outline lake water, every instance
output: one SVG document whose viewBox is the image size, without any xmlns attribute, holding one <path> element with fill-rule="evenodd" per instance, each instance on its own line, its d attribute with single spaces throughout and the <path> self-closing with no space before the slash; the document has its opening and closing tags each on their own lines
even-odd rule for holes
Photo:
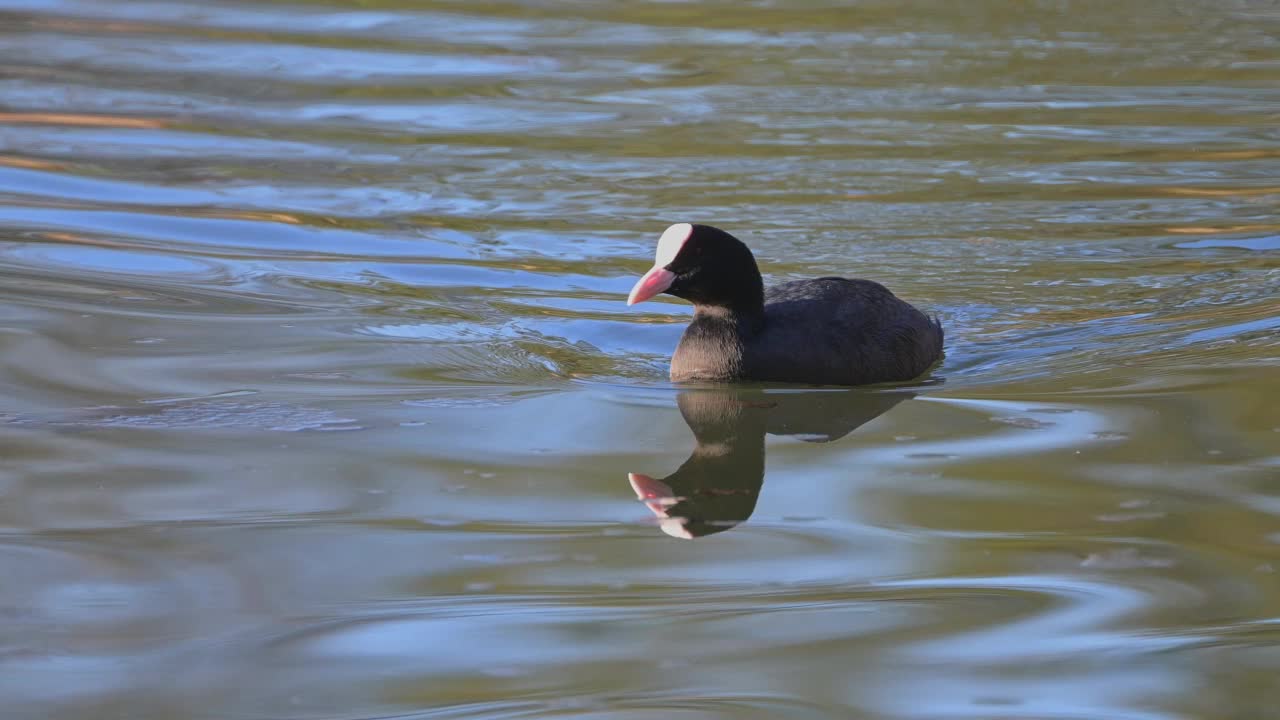
<svg viewBox="0 0 1280 720">
<path fill-rule="evenodd" d="M 483 718 L 1071 718 L 1280 718 L 1280 13 L 1271 2 L 1098 2 L 708 2 L 0 0 L 0 690 L 5 718 L 292 720 Z M 675 300 L 627 308 L 623 300 L 670 222 L 720 224 L 752 245 L 770 282 L 822 274 L 875 278 L 945 322 L 948 358 L 930 379 L 903 387 L 834 392 L 790 388 L 680 389 L 666 382 L 667 360 L 691 311 Z"/>
</svg>

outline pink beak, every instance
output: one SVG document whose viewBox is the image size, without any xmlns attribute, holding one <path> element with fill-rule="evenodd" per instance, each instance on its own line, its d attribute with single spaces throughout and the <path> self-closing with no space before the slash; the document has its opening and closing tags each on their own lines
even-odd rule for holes
<svg viewBox="0 0 1280 720">
<path fill-rule="evenodd" d="M 627 303 L 630 306 L 649 299 L 661 293 L 670 287 L 675 278 L 675 274 L 659 266 L 653 268 L 642 276 L 633 288 L 628 296 Z"/>
</svg>

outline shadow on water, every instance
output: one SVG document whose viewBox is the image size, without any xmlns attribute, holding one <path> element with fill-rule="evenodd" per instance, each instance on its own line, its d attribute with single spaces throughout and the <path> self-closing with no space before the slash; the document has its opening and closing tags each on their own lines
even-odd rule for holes
<svg viewBox="0 0 1280 720">
<path fill-rule="evenodd" d="M 641 473 L 628 473 L 630 486 L 659 520 L 661 531 L 673 537 L 691 539 L 723 532 L 747 520 L 753 513 L 765 478 L 765 434 L 796 437 L 807 442 L 835 442 L 916 394 L 912 392 L 869 390 L 765 390 L 757 388 L 716 388 L 683 391 L 676 400 L 682 416 L 694 435 L 696 445 L 690 457 L 672 474 L 660 480 Z"/>
</svg>

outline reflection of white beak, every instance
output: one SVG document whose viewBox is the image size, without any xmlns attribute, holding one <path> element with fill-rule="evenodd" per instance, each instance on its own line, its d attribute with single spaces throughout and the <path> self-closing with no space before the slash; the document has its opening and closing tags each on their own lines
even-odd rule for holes
<svg viewBox="0 0 1280 720">
<path fill-rule="evenodd" d="M 683 539 L 695 539 L 685 527 L 688 518 L 669 516 L 666 509 L 684 499 L 674 496 L 672 489 L 664 483 L 649 476 L 637 473 L 628 473 L 628 480 L 638 499 L 643 501 L 653 514 L 660 519 L 659 526 L 664 533 L 672 537 Z"/>
<path fill-rule="evenodd" d="M 659 526 L 664 533 L 672 537 L 682 539 L 692 540 L 695 536 L 685 528 L 687 518 L 669 518 L 660 521 Z"/>
<path fill-rule="evenodd" d="M 646 505 L 657 518 L 670 518 L 665 509 L 677 503 L 683 498 L 675 497 L 671 488 L 664 483 L 649 476 L 637 473 L 628 473 L 628 480 L 638 499 L 644 501 Z"/>
</svg>

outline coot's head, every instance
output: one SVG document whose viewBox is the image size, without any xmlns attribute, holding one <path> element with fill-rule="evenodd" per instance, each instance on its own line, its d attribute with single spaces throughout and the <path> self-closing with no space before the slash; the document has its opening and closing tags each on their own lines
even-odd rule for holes
<svg viewBox="0 0 1280 720">
<path fill-rule="evenodd" d="M 629 306 L 663 293 L 686 299 L 698 306 L 724 308 L 737 311 L 758 312 L 763 308 L 763 282 L 752 253 L 741 241 L 724 231 L 708 225 L 680 223 L 668 228 L 659 239 L 654 267 L 637 282 L 627 300 Z"/>
</svg>

